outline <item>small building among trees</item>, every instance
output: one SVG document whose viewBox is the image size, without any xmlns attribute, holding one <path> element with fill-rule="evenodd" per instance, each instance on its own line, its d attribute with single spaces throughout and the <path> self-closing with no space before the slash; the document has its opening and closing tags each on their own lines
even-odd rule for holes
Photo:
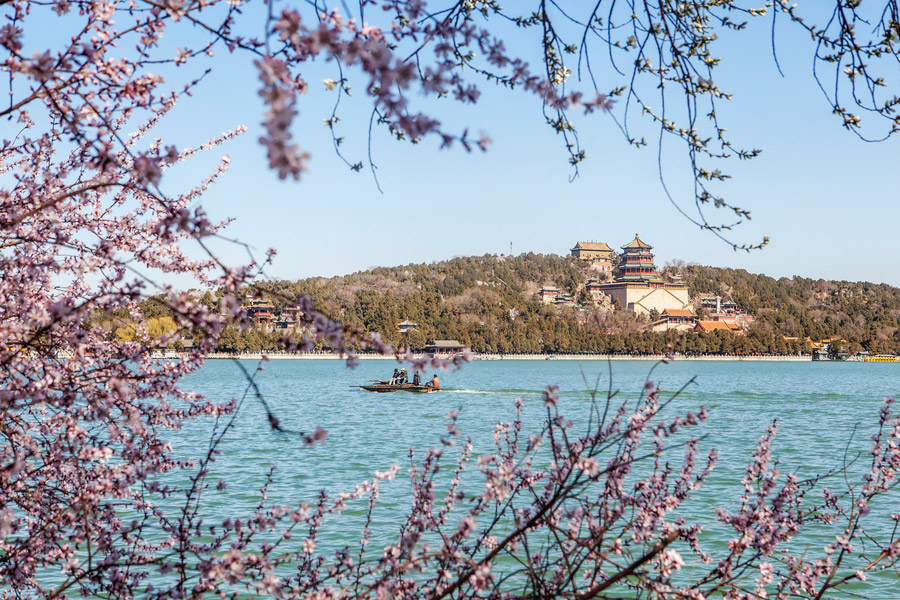
<svg viewBox="0 0 900 600">
<path fill-rule="evenodd" d="M 698 320 L 694 328 L 694 332 L 701 332 L 726 331 L 737 334 L 743 334 L 743 331 L 736 324 L 722 321 L 718 321 Z"/>
<path fill-rule="evenodd" d="M 538 293 L 538 295 L 542 304 L 551 304 L 559 294 L 560 290 L 553 286 L 548 286 L 546 285 L 542 287 Z"/>
<path fill-rule="evenodd" d="M 398 323 L 397 326 L 399 333 L 403 335 L 407 335 L 411 330 L 415 330 L 418 324 L 407 319 L 404 320 Z"/>
<path fill-rule="evenodd" d="M 248 318 L 254 323 L 258 325 L 267 325 L 271 324 L 275 317 L 273 304 L 270 301 L 262 299 L 253 299 L 245 309 Z"/>
<path fill-rule="evenodd" d="M 697 321 L 697 316 L 689 309 L 667 309 L 661 313 L 660 318 L 652 323 L 652 330 L 656 332 L 667 331 L 673 329 L 677 331 L 688 331 L 693 330 Z M 655 311 L 651 311 L 651 320 L 653 315 Z"/>
<path fill-rule="evenodd" d="M 432 340 L 424 348 L 425 353 L 437 355 L 438 354 L 456 354 L 462 352 L 465 348 L 463 344 L 456 340 Z"/>
</svg>

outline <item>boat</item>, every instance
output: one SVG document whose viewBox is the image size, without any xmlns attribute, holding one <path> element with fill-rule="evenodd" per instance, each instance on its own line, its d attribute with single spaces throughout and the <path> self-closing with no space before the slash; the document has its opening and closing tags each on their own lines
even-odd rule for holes
<svg viewBox="0 0 900 600">
<path fill-rule="evenodd" d="M 370 385 L 350 386 L 362 389 L 366 391 L 378 393 L 386 393 L 402 391 L 416 393 L 431 393 L 441 391 L 440 388 L 436 389 L 432 387 L 424 385 L 416 385 L 411 383 L 397 384 L 392 384 L 386 381 L 373 381 Z"/>
<path fill-rule="evenodd" d="M 893 355 L 870 355 L 863 358 L 864 362 L 900 362 L 900 357 Z"/>
</svg>

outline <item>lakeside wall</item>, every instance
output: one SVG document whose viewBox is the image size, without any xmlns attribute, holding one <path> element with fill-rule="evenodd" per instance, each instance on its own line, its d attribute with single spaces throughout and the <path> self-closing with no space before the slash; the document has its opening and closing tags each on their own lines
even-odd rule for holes
<svg viewBox="0 0 900 600">
<path fill-rule="evenodd" d="M 582 354 L 473 354 L 473 360 L 535 360 L 604 361 L 659 361 L 665 359 L 667 355 Z M 675 354 L 674 361 L 740 361 L 763 362 L 811 362 L 811 355 L 697 355 L 688 356 Z M 294 353 L 272 352 L 265 355 L 272 360 L 344 360 L 340 356 L 330 353 Z M 210 353 L 208 359 L 233 359 L 260 360 L 263 355 L 259 353 L 238 354 L 226 353 Z M 371 354 L 358 355 L 358 360 L 397 360 L 393 357 Z M 421 359 L 423 354 L 414 354 L 411 359 Z M 450 355 L 439 355 L 440 358 L 450 358 Z"/>
<path fill-rule="evenodd" d="M 644 361 L 659 361 L 667 358 L 667 355 L 634 355 L 578 354 L 559 354 L 547 355 L 513 354 L 505 355 L 483 354 L 474 356 L 476 360 L 561 360 Z M 755 356 L 729 355 L 698 355 L 694 356 L 674 355 L 673 361 L 777 361 L 800 362 L 811 361 L 811 356 L 783 355 L 759 355 Z"/>
</svg>

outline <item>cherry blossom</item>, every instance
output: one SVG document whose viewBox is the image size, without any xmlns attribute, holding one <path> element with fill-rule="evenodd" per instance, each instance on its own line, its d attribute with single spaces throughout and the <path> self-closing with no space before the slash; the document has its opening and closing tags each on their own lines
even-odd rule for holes
<svg viewBox="0 0 900 600">
<path fill-rule="evenodd" d="M 703 546 L 701 525 L 681 519 L 677 510 L 708 480 L 718 456 L 694 435 L 708 418 L 705 410 L 671 414 L 675 396 L 648 382 L 637 400 L 591 392 L 592 422 L 575 424 L 563 415 L 565 392 L 549 385 L 540 398 L 546 419 L 524 424 L 521 400 L 493 431 L 493 448 L 475 448 L 453 410 L 435 447 L 409 451 L 406 516 L 387 545 L 373 543 L 382 488 L 399 477 L 400 465 L 387 465 L 366 481 L 283 506 L 267 497 L 278 473 L 267 472 L 254 509 L 224 520 L 209 519 L 205 503 L 228 484 L 211 476 L 212 466 L 247 401 L 260 402 L 272 429 L 310 446 L 327 441 L 326 430 L 294 431 L 271 410 L 255 382 L 265 363 L 246 373 L 246 390 L 238 397 L 212 401 L 180 388 L 181 378 L 201 367 L 228 325 L 248 322 L 241 300 L 247 284 L 262 276 L 274 252 L 230 266 L 209 250 L 228 222 L 212 222 L 199 202 L 231 165 L 227 154 L 190 189 L 175 191 L 164 185 L 168 169 L 201 153 L 218 153 L 247 128 L 240 125 L 195 147 L 177 147 L 152 135 L 177 103 L 187 103 L 203 78 L 186 75 L 196 59 L 225 53 L 255 62 L 263 104 L 261 144 L 277 177 L 300 179 L 311 159 L 293 127 L 309 85 L 302 74 L 313 60 L 335 69 L 324 92 L 348 95 L 352 78 L 370 102 L 373 123 L 400 141 L 487 150 L 489 137 L 450 130 L 438 115 L 418 109 L 418 98 L 446 98 L 463 106 L 478 103 L 484 82 L 521 92 L 537 102 L 576 169 L 585 157 L 573 119 L 612 108 L 620 96 L 686 145 L 697 185 L 696 203 L 729 209 L 740 220 L 749 216 L 706 188 L 728 176 L 699 161 L 756 155 L 733 146 L 713 110 L 727 95 L 712 81 L 714 22 L 736 29 L 728 11 L 760 17 L 766 10 L 741 8 L 731 1 L 646 5 L 646 14 L 610 5 L 615 22 L 605 26 L 597 9 L 581 21 L 557 6 L 511 12 L 489 0 L 430 5 L 421 0 L 362 1 L 355 15 L 315 3 L 298 7 L 213 0 L 12 2 L 3 3 L 0 50 L 9 95 L 0 158 L 0 438 L 0 598 L 194 598 L 260 595 L 278 598 L 381 598 L 572 597 L 826 597 L 897 566 L 900 541 L 871 527 L 900 470 L 900 422 L 887 399 L 879 413 L 863 480 L 857 482 L 841 469 L 802 481 L 773 452 L 777 423 L 763 431 L 740 484 L 738 503 L 715 514 L 730 536 L 727 552 L 715 554 Z M 843 106 L 865 106 L 895 129 L 895 100 L 880 98 L 876 59 L 895 55 L 896 8 L 873 20 L 877 42 L 862 41 L 850 23 L 859 3 L 838 2 L 838 19 L 823 29 L 806 25 L 793 5 L 781 11 L 836 55 L 818 59 L 847 68 L 852 88 L 832 88 L 834 111 L 848 128 L 858 131 L 861 119 Z M 360 352 L 380 352 L 419 370 L 461 367 L 471 356 L 414 358 L 370 332 L 327 316 L 306 296 L 292 298 L 302 334 L 281 340 L 286 352 L 326 345 L 353 366 Z M 635 78 L 647 76 L 661 99 L 674 87 L 688 99 L 684 125 L 650 107 L 642 87 L 602 91 L 596 79 L 579 87 L 575 72 L 586 65 L 594 36 L 633 65 Z M 164 439 L 191 419 L 205 419 L 215 425 L 206 453 L 182 459 Z M 349 507 L 365 514 L 357 543 L 327 556 L 321 552 L 328 529 Z M 177 274 L 219 294 L 217 307 L 162 282 Z M 155 333 L 142 311 L 152 299 L 172 314 L 176 330 Z M 539 34 L 537 61 L 505 35 L 501 25 Z M 823 548 L 795 548 L 791 542 L 811 524 L 830 533 Z M 195 347 L 163 362 L 153 352 L 185 338 Z M 128 340 L 116 338 L 115 326 L 127 320 L 135 329 Z M 67 35 L 45 36 L 42 25 L 50 17 Z M 710 224 L 701 213 L 700 226 L 720 233 L 732 225 Z M 700 102 L 710 102 L 706 126 L 697 117 Z M 339 146 L 335 113 L 326 119 Z"/>
</svg>

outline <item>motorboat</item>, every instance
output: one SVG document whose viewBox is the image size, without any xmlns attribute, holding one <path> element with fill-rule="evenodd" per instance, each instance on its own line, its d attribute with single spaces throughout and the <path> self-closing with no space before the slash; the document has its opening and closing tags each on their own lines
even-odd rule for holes
<svg viewBox="0 0 900 600">
<path fill-rule="evenodd" d="M 418 385 L 408 382 L 400 384 L 394 384 L 387 381 L 374 381 L 368 385 L 350 386 L 362 389 L 366 391 L 378 393 L 385 393 L 402 391 L 416 393 L 431 393 L 440 391 L 440 388 L 435 388 L 425 385 Z"/>
</svg>

